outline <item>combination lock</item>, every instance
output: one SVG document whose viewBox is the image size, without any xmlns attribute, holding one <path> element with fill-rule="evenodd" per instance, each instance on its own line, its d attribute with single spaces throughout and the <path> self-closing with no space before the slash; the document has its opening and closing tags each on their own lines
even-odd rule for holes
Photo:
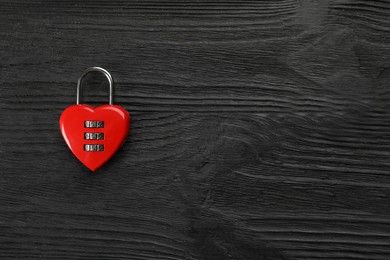
<svg viewBox="0 0 390 260">
<path fill-rule="evenodd" d="M 110 159 L 124 142 L 128 134 L 130 126 L 130 115 L 125 109 L 117 105 L 113 105 L 113 99 L 114 83 L 111 74 L 105 69 L 98 67 L 91 67 L 85 71 L 79 79 L 77 85 L 77 95 L 76 104 L 70 106 L 63 111 L 60 118 L 60 129 L 63 137 L 66 143 L 75 156 L 85 165 L 94 172 Z M 108 80 L 109 84 L 109 104 L 100 106 L 96 108 L 86 104 L 80 104 L 80 96 L 83 80 L 86 75 L 93 70 L 104 74 Z"/>
</svg>

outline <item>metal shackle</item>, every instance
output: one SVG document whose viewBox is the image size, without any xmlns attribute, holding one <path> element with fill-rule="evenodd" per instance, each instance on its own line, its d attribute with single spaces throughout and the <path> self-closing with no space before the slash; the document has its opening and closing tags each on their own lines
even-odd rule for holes
<svg viewBox="0 0 390 260">
<path fill-rule="evenodd" d="M 109 104 L 112 105 L 113 103 L 113 99 L 114 83 L 113 78 L 110 73 L 106 70 L 100 67 L 91 67 L 87 69 L 86 69 L 78 80 L 77 85 L 77 91 L 76 104 L 79 105 L 80 103 L 80 93 L 84 77 L 89 73 L 94 71 L 103 73 L 106 77 L 109 83 Z"/>
</svg>

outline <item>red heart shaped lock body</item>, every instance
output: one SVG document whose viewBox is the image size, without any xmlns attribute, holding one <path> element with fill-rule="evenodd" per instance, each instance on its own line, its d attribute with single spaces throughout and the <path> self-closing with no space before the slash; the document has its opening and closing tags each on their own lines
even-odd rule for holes
<svg viewBox="0 0 390 260">
<path fill-rule="evenodd" d="M 114 154 L 124 142 L 128 133 L 130 125 L 130 117 L 127 111 L 121 107 L 116 105 L 105 105 L 95 108 L 89 105 L 80 105 L 76 104 L 71 106 L 64 110 L 60 118 L 60 127 L 62 135 L 73 154 L 85 165 L 90 169 L 94 171 L 100 167 L 111 158 Z"/>
</svg>

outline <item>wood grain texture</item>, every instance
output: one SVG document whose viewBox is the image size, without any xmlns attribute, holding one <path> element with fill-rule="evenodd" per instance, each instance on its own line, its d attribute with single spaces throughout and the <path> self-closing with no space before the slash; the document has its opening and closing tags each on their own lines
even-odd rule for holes
<svg viewBox="0 0 390 260">
<path fill-rule="evenodd" d="M 156 0 L 134 1 L 52 1 L 0 0 L 0 259 L 135 259 L 187 260 L 374 259 L 390 260 L 390 2 L 373 0 L 184 1 Z M 116 103 L 124 106 L 133 116 L 132 131 L 126 144 L 111 161 L 96 173 L 91 173 L 73 157 L 60 136 L 58 118 L 63 109 L 75 102 L 76 82 L 84 68 L 101 65 L 112 73 L 116 81 Z M 107 103 L 107 88 L 101 76 L 89 77 L 85 101 L 94 104 Z"/>
</svg>

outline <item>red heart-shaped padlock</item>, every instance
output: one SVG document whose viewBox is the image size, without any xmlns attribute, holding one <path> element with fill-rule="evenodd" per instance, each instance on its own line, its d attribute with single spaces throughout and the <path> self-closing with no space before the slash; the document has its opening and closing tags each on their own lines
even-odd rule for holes
<svg viewBox="0 0 390 260">
<path fill-rule="evenodd" d="M 79 160 L 90 169 L 94 171 L 100 167 L 109 160 L 124 142 L 128 133 L 130 125 L 130 116 L 126 110 L 121 107 L 116 105 L 112 105 L 113 95 L 113 80 L 108 71 L 98 67 L 93 67 L 86 70 L 79 80 L 77 87 L 77 104 L 69 107 L 64 110 L 60 118 L 60 128 L 64 139 L 70 149 Z M 91 71 L 96 71 L 103 72 L 108 78 L 110 85 L 110 103 L 96 108 L 89 105 L 79 104 L 80 98 L 80 90 L 83 77 Z"/>
</svg>

